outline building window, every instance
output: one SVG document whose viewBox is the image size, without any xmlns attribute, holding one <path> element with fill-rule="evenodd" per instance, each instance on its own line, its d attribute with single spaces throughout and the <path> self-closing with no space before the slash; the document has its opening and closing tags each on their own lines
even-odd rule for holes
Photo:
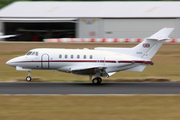
<svg viewBox="0 0 180 120">
<path fill-rule="evenodd" d="M 66 58 L 69 56 L 65 55 L 65 59 Z"/>
<path fill-rule="evenodd" d="M 73 59 L 73 55 L 71 55 L 71 59 Z"/>
<path fill-rule="evenodd" d="M 94 58 L 92 57 L 94 56 L 90 55 L 90 59 Z"/>
<path fill-rule="evenodd" d="M 86 59 L 86 55 L 82 56 L 85 58 L 83 59 Z"/>
<path fill-rule="evenodd" d="M 78 60 L 80 57 L 80 55 L 77 55 Z"/>
</svg>

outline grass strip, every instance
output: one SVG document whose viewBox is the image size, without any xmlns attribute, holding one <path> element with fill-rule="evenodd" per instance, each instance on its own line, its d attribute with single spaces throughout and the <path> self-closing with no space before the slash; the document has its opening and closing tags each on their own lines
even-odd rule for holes
<svg viewBox="0 0 180 120">
<path fill-rule="evenodd" d="M 149 95 L 121 96 L 115 96 L 111 95 L 105 96 L 73 96 L 65 95 L 43 96 L 17 96 L 9 95 L 11 96 L 0 95 L 0 118 L 4 120 L 29 120 L 33 119 L 34 120 L 47 120 L 51 119 L 52 120 L 60 119 L 67 120 L 65 119 L 72 120 L 110 120 L 108 119 L 115 120 L 119 119 L 126 120 L 150 120 L 154 119 L 159 120 L 167 120 L 171 119 L 175 120 L 179 120 L 180 116 L 179 112 L 180 110 L 180 105 L 179 98 L 180 100 L 180 95 L 174 96 L 157 96 Z"/>
</svg>

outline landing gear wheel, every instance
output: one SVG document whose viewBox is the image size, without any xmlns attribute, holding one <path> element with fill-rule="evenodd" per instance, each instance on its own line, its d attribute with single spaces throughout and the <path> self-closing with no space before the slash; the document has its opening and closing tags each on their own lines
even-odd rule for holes
<svg viewBox="0 0 180 120">
<path fill-rule="evenodd" d="M 27 76 L 26 79 L 29 83 L 31 81 L 31 77 L 29 76 Z"/>
<path fill-rule="evenodd" d="M 102 80 L 100 77 L 96 77 L 98 78 L 95 78 L 92 80 L 93 84 L 99 84 L 103 81 Z"/>
<path fill-rule="evenodd" d="M 95 78 L 92 80 L 93 84 L 98 84 L 99 82 L 97 78 Z"/>
<path fill-rule="evenodd" d="M 99 84 L 102 82 L 102 79 L 99 77 L 97 77 Z"/>
<path fill-rule="evenodd" d="M 28 76 L 26 78 L 27 81 L 30 82 L 32 78 L 30 77 L 31 73 L 31 71 L 28 71 Z"/>
</svg>

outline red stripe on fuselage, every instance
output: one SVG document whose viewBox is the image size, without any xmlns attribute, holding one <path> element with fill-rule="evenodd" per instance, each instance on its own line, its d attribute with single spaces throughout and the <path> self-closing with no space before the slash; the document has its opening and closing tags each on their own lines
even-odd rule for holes
<svg viewBox="0 0 180 120">
<path fill-rule="evenodd" d="M 118 61 L 118 63 L 147 63 L 151 64 L 153 62 L 151 61 Z"/>
<path fill-rule="evenodd" d="M 97 60 L 51 60 L 49 61 L 19 61 L 15 63 L 19 63 L 30 62 L 96 62 L 105 63 L 103 62 L 108 63 L 116 63 L 116 61 L 111 61 Z M 147 63 L 151 64 L 153 62 L 151 61 L 118 61 L 118 63 L 144 63 L 149 64 Z"/>
<path fill-rule="evenodd" d="M 116 61 L 111 61 L 97 60 L 51 60 L 47 61 L 19 61 L 15 63 L 31 62 L 103 62 L 112 63 L 116 63 Z"/>
</svg>

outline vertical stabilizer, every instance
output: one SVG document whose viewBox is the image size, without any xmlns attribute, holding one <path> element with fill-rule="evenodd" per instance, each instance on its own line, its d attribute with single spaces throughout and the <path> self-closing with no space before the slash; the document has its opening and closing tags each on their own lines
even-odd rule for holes
<svg viewBox="0 0 180 120">
<path fill-rule="evenodd" d="M 137 57 L 139 57 L 145 59 L 151 59 L 155 54 L 164 42 L 166 40 L 171 39 L 167 36 L 169 36 L 174 29 L 175 28 L 164 28 L 162 29 L 151 36 L 147 38 L 142 42 L 133 48 L 132 47 L 131 55 Z"/>
</svg>

